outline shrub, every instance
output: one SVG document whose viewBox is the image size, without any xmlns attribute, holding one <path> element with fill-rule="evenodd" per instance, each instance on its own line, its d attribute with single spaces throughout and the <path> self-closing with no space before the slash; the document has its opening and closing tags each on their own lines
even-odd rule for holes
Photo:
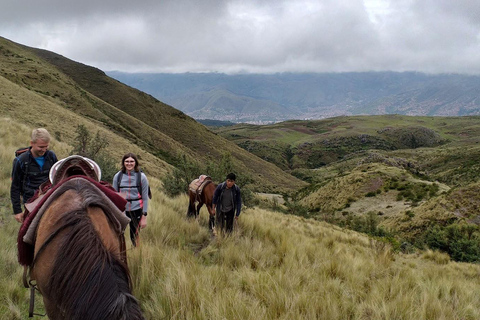
<svg viewBox="0 0 480 320">
<path fill-rule="evenodd" d="M 117 171 L 115 160 L 111 159 L 105 152 L 105 148 L 109 145 L 109 143 L 105 136 L 101 135 L 98 130 L 94 138 L 84 125 L 78 125 L 76 129 L 77 136 L 74 139 L 73 151 L 72 149 L 71 155 L 77 154 L 93 160 L 98 164 L 102 172 L 102 181 L 112 182 L 113 178 Z"/>
<path fill-rule="evenodd" d="M 437 249 L 447 253 L 456 261 L 465 262 L 475 262 L 480 260 L 480 238 L 478 226 L 467 224 L 463 225 L 457 224 L 451 224 L 450 226 L 444 227 L 436 225 L 427 230 L 424 237 L 425 244 L 432 249 Z"/>
</svg>

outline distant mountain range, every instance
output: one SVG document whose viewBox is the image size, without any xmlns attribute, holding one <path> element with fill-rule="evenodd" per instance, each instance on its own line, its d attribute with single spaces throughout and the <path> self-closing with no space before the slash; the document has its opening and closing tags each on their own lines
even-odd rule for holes
<svg viewBox="0 0 480 320">
<path fill-rule="evenodd" d="M 235 122 L 262 123 L 276 122 L 291 119 L 321 119 L 344 115 L 366 115 L 397 114 L 417 116 L 459 116 L 480 114 L 480 76 L 449 74 L 431 75 L 414 72 L 384 72 L 301 74 L 287 73 L 266 75 L 262 74 L 252 74 L 230 75 L 215 73 L 156 74 L 152 73 L 125 73 L 124 72 L 106 72 L 111 77 L 147 93 L 197 119 L 210 119 Z"/>
</svg>

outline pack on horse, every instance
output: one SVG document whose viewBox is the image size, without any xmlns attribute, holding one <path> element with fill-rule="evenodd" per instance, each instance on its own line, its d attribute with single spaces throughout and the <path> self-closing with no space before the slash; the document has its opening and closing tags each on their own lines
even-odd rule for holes
<svg viewBox="0 0 480 320">
<path fill-rule="evenodd" d="M 189 185 L 189 205 L 187 213 L 187 217 L 193 217 L 198 218 L 201 207 L 205 204 L 210 216 L 209 219 L 209 229 L 213 231 L 215 220 L 215 208 L 213 208 L 212 201 L 215 189 L 216 189 L 217 185 L 212 181 L 211 177 L 205 175 L 201 175 L 198 179 L 194 179 Z"/>
<path fill-rule="evenodd" d="M 107 184 L 100 182 L 100 168 L 92 160 L 78 156 L 72 156 L 56 163 L 50 172 L 51 186 L 42 194 L 37 193 L 35 201 L 26 205 L 28 213 L 20 230 L 18 240 L 19 262 L 30 269 L 30 279 L 28 283 L 31 289 L 30 316 L 33 316 L 33 306 L 35 287 L 41 292 L 46 312 L 50 319 L 144 319 L 138 301 L 132 294 L 132 286 L 126 256 L 125 241 L 123 232 L 129 220 L 123 213 L 126 201 Z M 27 285 L 27 277 L 25 273 L 23 283 Z"/>
</svg>

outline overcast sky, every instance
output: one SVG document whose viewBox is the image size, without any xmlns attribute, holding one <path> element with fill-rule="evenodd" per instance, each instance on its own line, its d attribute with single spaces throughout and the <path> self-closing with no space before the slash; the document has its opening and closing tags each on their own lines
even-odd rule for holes
<svg viewBox="0 0 480 320">
<path fill-rule="evenodd" d="M 248 1 L 232 0 L 74 0 L 0 0 L 0 36 L 22 44 L 53 51 L 76 61 L 97 67 L 105 71 L 148 72 L 215 72 L 236 73 L 382 71 L 417 71 L 431 73 L 459 73 L 480 74 L 480 0 L 299 0 L 295 1 L 269 0 Z"/>
</svg>

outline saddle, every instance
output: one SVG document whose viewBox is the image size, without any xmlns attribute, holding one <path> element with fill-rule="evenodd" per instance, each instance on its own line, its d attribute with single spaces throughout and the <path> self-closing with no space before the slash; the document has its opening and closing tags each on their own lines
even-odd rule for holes
<svg viewBox="0 0 480 320">
<path fill-rule="evenodd" d="M 189 186 L 189 190 L 196 194 L 197 196 L 201 195 L 202 192 L 204 187 L 209 183 L 213 182 L 211 177 L 206 175 L 200 175 L 198 179 L 194 179 L 190 184 Z"/>
<path fill-rule="evenodd" d="M 47 192 L 53 187 L 59 184 L 59 182 L 66 180 L 67 178 L 75 175 L 86 176 L 100 183 L 101 175 L 101 168 L 93 160 L 79 155 L 72 155 L 55 163 L 52 167 L 49 173 L 49 180 L 44 182 L 39 188 L 32 198 L 25 205 L 26 210 L 25 215 L 35 210 L 38 205 Z"/>
<path fill-rule="evenodd" d="M 52 167 L 49 174 L 49 178 L 52 185 L 56 185 L 59 182 L 69 177 L 76 175 L 81 175 L 89 177 L 97 181 L 101 181 L 101 170 L 97 163 L 92 160 L 88 158 L 77 155 L 72 155 L 55 163 Z"/>
<path fill-rule="evenodd" d="M 131 220 L 123 214 L 127 201 L 115 191 L 111 185 L 101 180 L 101 171 L 97 164 L 90 159 L 79 156 L 70 156 L 56 163 L 52 168 L 49 175 L 50 181 L 46 181 L 39 189 L 29 203 L 25 204 L 26 209 L 24 215 L 24 219 L 18 235 L 17 242 L 19 263 L 23 265 L 29 265 L 33 259 L 33 251 L 36 229 L 43 213 L 49 205 L 49 198 L 56 193 L 63 192 L 62 186 L 79 179 L 83 180 L 87 180 L 92 183 L 104 199 L 104 203 L 112 209 L 113 217 L 110 217 L 112 221 L 116 221 L 118 234 L 122 232 Z"/>
</svg>

